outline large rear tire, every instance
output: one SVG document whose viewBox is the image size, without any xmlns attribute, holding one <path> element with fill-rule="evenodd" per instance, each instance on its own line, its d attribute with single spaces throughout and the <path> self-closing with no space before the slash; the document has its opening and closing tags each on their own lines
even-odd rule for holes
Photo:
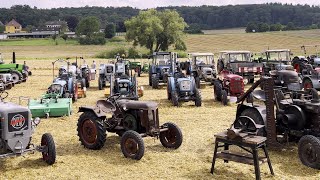
<svg viewBox="0 0 320 180">
<path fill-rule="evenodd" d="M 155 89 L 159 89 L 159 78 L 157 76 L 153 76 L 155 77 L 152 77 L 152 88 Z"/>
<path fill-rule="evenodd" d="M 43 146 L 45 147 L 45 151 L 43 152 L 42 153 L 43 160 L 48 164 L 51 165 L 55 163 L 56 157 L 56 150 L 54 141 L 52 135 L 48 133 L 46 133 L 42 135 L 41 142 L 41 146 Z"/>
<path fill-rule="evenodd" d="M 320 142 L 319 138 L 316 137 L 311 135 L 305 135 L 299 140 L 298 147 L 298 151 L 299 157 L 302 163 L 307 166 L 312 168 L 319 169 L 320 169 Z"/>
<path fill-rule="evenodd" d="M 126 158 L 130 158 L 132 159 L 139 160 L 143 157 L 145 148 L 144 145 L 143 139 L 142 138 L 137 132 L 130 130 L 124 133 L 121 138 L 121 148 L 122 152 Z"/>
<path fill-rule="evenodd" d="M 160 132 L 160 134 L 159 138 L 162 145 L 167 148 L 171 148 L 176 149 L 180 147 L 183 141 L 183 137 L 182 133 L 180 129 L 176 124 L 169 122 L 167 124 L 166 122 L 163 126 L 168 128 L 168 131 L 166 131 Z"/>
<path fill-rule="evenodd" d="M 80 142 L 86 148 L 96 150 L 100 149 L 104 146 L 106 139 L 106 130 L 100 118 L 99 118 L 92 112 L 87 111 L 82 114 L 81 115 L 78 120 L 77 126 L 77 130 Z"/>
<path fill-rule="evenodd" d="M 179 106 L 180 105 L 179 102 L 179 97 L 177 92 L 175 91 L 173 91 L 171 95 L 171 99 L 174 106 Z"/>
<path fill-rule="evenodd" d="M 227 92 L 226 90 L 222 90 L 221 93 L 221 101 L 224 106 L 228 105 L 228 101 Z"/>
</svg>

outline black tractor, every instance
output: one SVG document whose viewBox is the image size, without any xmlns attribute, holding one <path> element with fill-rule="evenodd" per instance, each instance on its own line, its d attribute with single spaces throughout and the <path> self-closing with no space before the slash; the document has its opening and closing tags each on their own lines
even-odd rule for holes
<svg viewBox="0 0 320 180">
<path fill-rule="evenodd" d="M 121 149 L 125 157 L 139 160 L 143 157 L 145 149 L 144 144 L 143 137 L 153 137 L 159 139 L 162 145 L 167 148 L 177 149 L 181 146 L 183 139 L 182 133 L 179 127 L 173 123 L 168 122 L 162 125 L 159 124 L 159 117 L 158 104 L 154 102 L 142 101 L 136 101 L 124 99 L 119 99 L 121 95 L 113 95 L 104 100 L 98 100 L 95 107 L 80 107 L 78 111 L 82 113 L 78 120 L 77 129 L 81 143 L 85 148 L 97 150 L 102 148 L 104 146 L 106 139 L 106 132 L 118 134 L 121 138 Z"/>
<path fill-rule="evenodd" d="M 286 91 L 283 87 L 275 86 L 272 78 L 268 77 L 263 77 L 252 86 L 244 95 L 239 98 L 238 103 L 236 119 L 233 125 L 237 124 L 239 128 L 246 125 L 248 130 L 257 128 L 255 124 L 263 128 L 256 133 L 259 135 L 267 137 L 267 142 L 269 147 L 274 147 L 281 148 L 285 142 L 298 142 L 298 152 L 301 162 L 305 165 L 313 168 L 320 169 L 320 110 L 320 100 L 317 92 L 315 89 L 311 89 L 304 91 Z M 241 117 L 247 117 L 253 120 L 254 123 L 247 122 L 241 122 Z M 265 90 L 255 90 L 261 83 L 265 86 Z M 264 103 L 254 103 L 254 99 L 256 99 Z"/>
</svg>

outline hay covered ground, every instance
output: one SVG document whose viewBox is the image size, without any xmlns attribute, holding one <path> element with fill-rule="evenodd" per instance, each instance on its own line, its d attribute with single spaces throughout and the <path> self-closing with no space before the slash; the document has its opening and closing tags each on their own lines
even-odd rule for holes
<svg viewBox="0 0 320 180">
<path fill-rule="evenodd" d="M 130 160 L 123 157 L 119 144 L 120 138 L 115 134 L 109 133 L 104 147 L 100 150 L 95 151 L 86 149 L 79 143 L 76 128 L 77 120 L 80 114 L 76 113 L 69 117 L 43 119 L 33 136 L 33 143 L 39 144 L 42 133 L 49 132 L 53 135 L 56 144 L 57 152 L 57 162 L 52 166 L 47 166 L 41 159 L 41 153 L 36 153 L 14 158 L 0 159 L 0 179 L 136 179 L 255 179 L 253 166 L 245 165 L 231 162 L 225 165 L 222 160 L 217 160 L 216 165 L 215 176 L 210 175 L 210 170 L 214 144 L 213 135 L 228 128 L 234 120 L 237 105 L 231 104 L 225 107 L 213 100 L 213 86 L 206 86 L 201 89 L 203 100 L 203 107 L 196 108 L 193 103 L 185 103 L 180 107 L 175 107 L 167 100 L 165 87 L 159 90 L 153 90 L 148 87 L 148 75 L 144 74 L 138 80 L 140 85 L 145 86 L 145 94 L 140 100 L 150 100 L 158 102 L 161 124 L 170 121 L 176 123 L 182 130 L 184 137 L 183 145 L 177 150 L 171 150 L 163 148 L 158 139 L 144 138 L 146 148 L 144 157 L 139 161 Z M 96 46 L 59 45 L 55 46 L 0 46 L 0 52 L 4 52 L 8 58 L 13 49 L 17 52 L 18 58 L 21 57 L 20 64 L 24 60 L 36 56 L 38 60 L 28 60 L 27 64 L 32 68 L 33 74 L 26 83 L 20 84 L 8 91 L 11 97 L 24 95 L 33 98 L 37 98 L 43 93 L 52 81 L 51 61 L 41 59 L 56 58 L 88 53 L 88 57 L 104 47 Z M 303 166 L 298 159 L 297 148 L 296 144 L 291 144 L 281 151 L 269 151 L 272 163 L 276 176 L 271 176 L 265 163 L 261 168 L 261 175 L 263 179 L 320 179 L 319 171 Z M 244 49 L 240 44 L 230 45 L 232 37 L 239 38 L 241 42 L 252 36 L 261 36 L 268 41 L 270 33 L 251 35 L 239 34 L 226 36 L 226 34 L 214 35 L 189 36 L 187 40 L 188 50 L 201 52 L 210 51 L 217 52 L 216 48 L 225 49 Z M 293 32 L 292 36 L 277 34 L 279 38 L 274 38 L 266 43 L 274 43 L 279 40 L 294 37 L 298 41 L 289 41 L 278 48 L 285 48 L 285 44 L 292 47 L 297 45 L 296 52 L 302 43 L 312 44 L 320 39 L 319 34 L 309 38 L 314 31 L 309 34 Z M 78 100 L 73 107 L 74 113 L 81 105 L 94 105 L 97 100 L 103 98 L 103 91 L 99 91 L 97 87 L 97 80 L 87 92 L 88 97 Z M 260 45 L 260 39 L 248 39 L 249 43 Z M 252 50 L 265 48 L 251 45 Z M 98 60 L 98 64 L 107 60 Z M 203 42 L 197 46 L 198 41 Z M 228 37 L 228 41 L 223 40 Z"/>
</svg>

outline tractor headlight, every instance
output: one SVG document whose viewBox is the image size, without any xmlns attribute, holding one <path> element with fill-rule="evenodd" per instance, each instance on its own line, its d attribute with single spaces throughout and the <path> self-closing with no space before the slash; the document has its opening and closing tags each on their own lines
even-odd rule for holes
<svg viewBox="0 0 320 180">
<path fill-rule="evenodd" d="M 186 91 L 190 91 L 191 89 L 191 81 L 187 80 L 183 81 L 181 81 L 180 88 L 181 90 Z"/>
<path fill-rule="evenodd" d="M 123 83 L 120 83 L 119 86 L 121 89 L 123 87 Z"/>
<path fill-rule="evenodd" d="M 128 87 L 128 84 L 126 83 L 125 82 L 124 87 Z"/>
<path fill-rule="evenodd" d="M 36 127 L 39 123 L 40 125 L 40 121 L 41 121 L 39 117 L 35 117 L 37 118 L 33 119 L 33 122 Z"/>
<path fill-rule="evenodd" d="M 227 82 L 226 80 L 225 85 L 229 86 L 230 82 L 228 80 Z"/>
</svg>

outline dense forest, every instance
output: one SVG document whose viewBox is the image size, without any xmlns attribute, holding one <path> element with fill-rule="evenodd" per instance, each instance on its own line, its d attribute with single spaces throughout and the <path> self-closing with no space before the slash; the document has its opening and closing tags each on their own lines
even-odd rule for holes
<svg viewBox="0 0 320 180">
<path fill-rule="evenodd" d="M 157 8 L 158 10 L 165 9 L 176 9 L 189 25 L 199 27 L 202 29 L 215 29 L 224 28 L 245 27 L 250 22 L 257 22 L 271 24 L 278 24 L 287 25 L 288 23 L 292 23 L 297 27 L 306 27 L 314 24 L 319 25 L 320 23 L 320 6 L 296 5 L 273 3 L 268 4 L 241 5 L 215 6 L 209 6 L 189 7 L 185 6 L 177 7 L 165 7 Z M 4 8 L 0 8 L 0 20 L 4 23 L 9 21 L 14 18 L 25 27 L 31 25 L 36 27 L 44 24 L 44 22 L 54 20 L 65 20 L 69 23 L 77 18 L 77 22 L 82 18 L 88 16 L 95 16 L 100 18 L 102 28 L 108 23 L 115 23 L 118 32 L 125 31 L 124 22 L 127 19 L 138 14 L 139 9 L 128 7 L 121 7 L 117 8 L 111 7 L 96 7 L 68 8 L 39 9 L 35 7 L 17 5 L 8 9 Z"/>
</svg>

